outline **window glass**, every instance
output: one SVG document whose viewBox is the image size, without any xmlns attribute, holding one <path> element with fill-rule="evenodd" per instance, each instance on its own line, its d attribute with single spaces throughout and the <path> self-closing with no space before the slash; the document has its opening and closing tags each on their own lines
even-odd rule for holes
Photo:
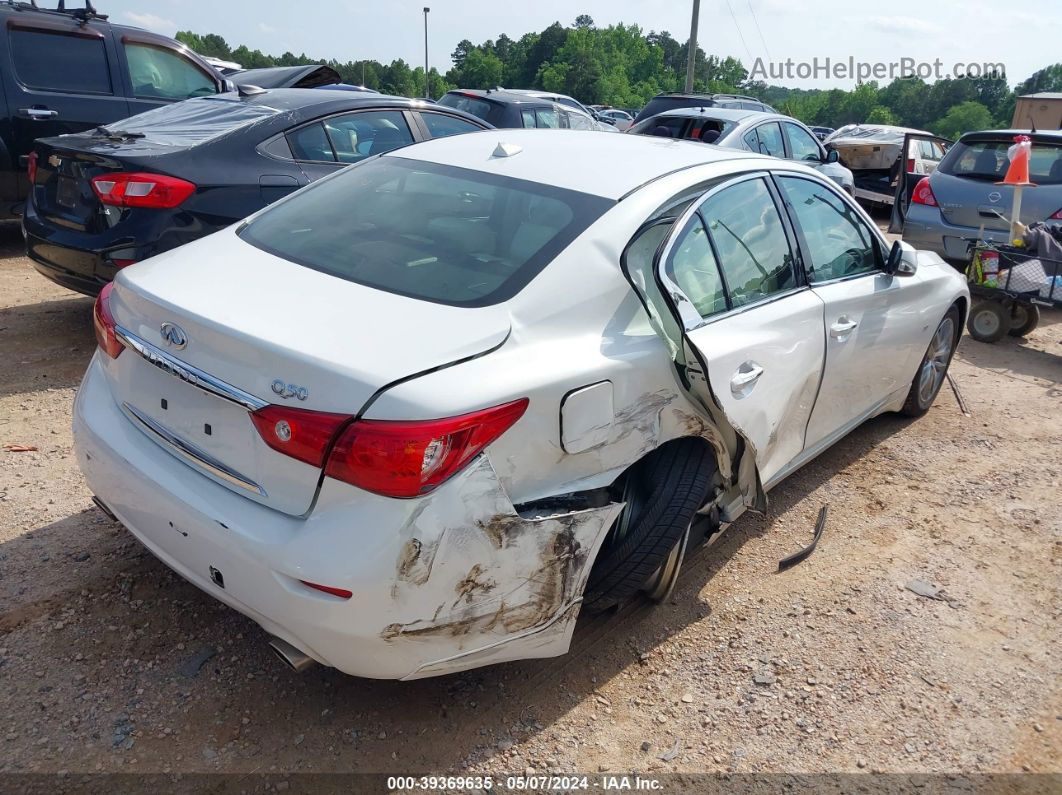
<svg viewBox="0 0 1062 795">
<path fill-rule="evenodd" d="M 552 109 L 546 110 L 541 109 L 536 110 L 537 124 L 538 128 L 560 128 L 561 125 L 559 111 Z"/>
<path fill-rule="evenodd" d="M 295 159 L 311 161 L 329 161 L 334 162 L 336 158 L 322 124 L 316 123 L 295 130 L 287 135 L 288 140 Z"/>
<path fill-rule="evenodd" d="M 761 153 L 781 158 L 785 157 L 781 131 L 777 123 L 774 122 L 761 125 L 757 128 Z"/>
<path fill-rule="evenodd" d="M 951 147 L 940 165 L 941 171 L 946 174 L 989 182 L 1001 181 L 1009 164 L 1007 153 L 1014 141 L 1006 140 L 979 140 L 966 143 L 960 141 Z M 1030 158 L 1030 180 L 1040 185 L 1062 185 L 1062 145 L 1034 142 Z"/>
<path fill-rule="evenodd" d="M 740 102 L 740 108 L 745 110 L 758 111 L 763 111 L 763 105 L 757 102 Z"/>
<path fill-rule="evenodd" d="M 717 262 L 713 252 L 703 223 L 699 216 L 695 215 L 672 248 L 664 270 L 689 299 L 703 318 L 727 309 L 726 297 Z"/>
<path fill-rule="evenodd" d="M 755 127 L 743 136 L 743 142 L 746 148 L 754 152 L 759 153 L 761 152 L 759 140 Z"/>
<path fill-rule="evenodd" d="M 413 139 L 401 111 L 367 111 L 327 119 L 322 123 L 339 163 L 355 163 L 367 157 L 387 152 L 412 143 Z"/>
<path fill-rule="evenodd" d="M 533 110 L 521 110 L 521 117 L 523 128 L 536 128 L 536 124 L 535 115 Z"/>
<path fill-rule="evenodd" d="M 688 121 L 685 117 L 675 116 L 658 116 L 641 121 L 630 129 L 628 133 L 651 135 L 677 138 L 682 137 L 682 133 Z"/>
<path fill-rule="evenodd" d="M 438 113 L 421 112 L 421 117 L 428 129 L 432 137 L 442 137 L 476 131 L 482 128 L 466 120 Z"/>
<path fill-rule="evenodd" d="M 593 128 L 593 120 L 579 112 L 572 111 L 567 113 L 570 129 L 589 130 Z"/>
<path fill-rule="evenodd" d="M 290 200 L 270 207 L 238 232 L 245 241 L 297 264 L 381 290 L 451 305 L 482 306 L 510 298 L 615 202 L 611 200 L 532 182 L 388 155 L 313 184 Z"/>
<path fill-rule="evenodd" d="M 811 261 L 807 266 L 809 280 L 814 283 L 878 270 L 878 252 L 875 238 L 853 208 L 827 187 L 807 179 L 781 177 L 780 179 L 809 249 Z"/>
<path fill-rule="evenodd" d="M 733 306 L 740 306 L 796 286 L 792 265 L 792 258 L 782 222 L 769 190 L 762 179 L 750 179 L 725 189 L 711 197 L 701 206 L 700 210 L 719 255 L 721 267 Z"/>
<path fill-rule="evenodd" d="M 174 52 L 163 48 L 128 42 L 124 46 L 133 93 L 137 97 L 178 100 L 213 94 L 217 91 L 214 80 L 189 60 Z"/>
<path fill-rule="evenodd" d="M 111 78 L 103 39 L 15 29 L 10 31 L 11 53 L 17 78 L 24 85 L 30 88 L 75 93 L 112 94 Z"/>
<path fill-rule="evenodd" d="M 486 120 L 493 108 L 492 103 L 475 97 L 452 92 L 446 94 L 439 99 L 439 104 L 444 106 L 451 107 L 467 112 L 480 118 Z"/>
<path fill-rule="evenodd" d="M 790 148 L 792 152 L 791 158 L 795 160 L 805 160 L 819 162 L 821 158 L 819 146 L 815 138 L 801 127 L 791 123 L 786 123 L 785 128 L 789 138 Z"/>
</svg>

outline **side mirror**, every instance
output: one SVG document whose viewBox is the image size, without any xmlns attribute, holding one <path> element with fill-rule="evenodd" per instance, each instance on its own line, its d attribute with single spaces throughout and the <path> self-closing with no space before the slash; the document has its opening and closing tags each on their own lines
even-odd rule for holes
<svg viewBox="0 0 1062 795">
<path fill-rule="evenodd" d="M 917 270 L 917 252 L 910 244 L 900 241 L 896 241 L 890 250 L 883 267 L 884 273 L 891 276 L 910 276 L 915 274 Z"/>
<path fill-rule="evenodd" d="M 837 151 L 833 149 L 829 149 L 827 152 L 825 161 L 823 162 L 830 164 L 839 162 L 839 155 Z"/>
</svg>

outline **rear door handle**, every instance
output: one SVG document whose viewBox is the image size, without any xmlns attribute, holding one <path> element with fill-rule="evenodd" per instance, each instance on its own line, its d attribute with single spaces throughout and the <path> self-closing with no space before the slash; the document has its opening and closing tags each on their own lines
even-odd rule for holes
<svg viewBox="0 0 1062 795">
<path fill-rule="evenodd" d="M 858 326 L 858 322 L 850 320 L 843 316 L 830 327 L 830 336 L 839 339 L 845 337 L 853 331 Z"/>
<path fill-rule="evenodd" d="M 732 392 L 739 393 L 752 387 L 764 373 L 764 369 L 753 361 L 747 361 L 741 365 L 732 377 L 730 383 Z"/>
<path fill-rule="evenodd" d="M 22 108 L 18 109 L 19 115 L 34 120 L 43 120 L 57 117 L 59 115 L 57 110 L 42 108 L 30 107 L 32 108 Z"/>
</svg>

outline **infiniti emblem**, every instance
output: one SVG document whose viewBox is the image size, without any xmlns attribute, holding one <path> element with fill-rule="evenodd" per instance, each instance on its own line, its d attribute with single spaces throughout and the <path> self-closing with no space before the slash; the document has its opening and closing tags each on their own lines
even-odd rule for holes
<svg viewBox="0 0 1062 795">
<path fill-rule="evenodd" d="M 994 191 L 987 195 L 990 202 L 995 203 L 999 201 L 1001 197 L 1001 193 L 997 191 Z"/>
<path fill-rule="evenodd" d="M 166 322 L 161 325 L 160 330 L 161 335 L 166 344 L 178 349 L 183 349 L 187 344 L 187 336 L 183 329 L 172 323 Z"/>
</svg>

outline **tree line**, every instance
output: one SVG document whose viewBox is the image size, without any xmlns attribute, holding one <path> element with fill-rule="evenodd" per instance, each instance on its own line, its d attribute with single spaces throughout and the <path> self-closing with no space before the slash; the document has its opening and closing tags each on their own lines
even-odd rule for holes
<svg viewBox="0 0 1062 795">
<path fill-rule="evenodd" d="M 666 31 L 645 33 L 639 26 L 619 24 L 598 28 L 589 15 L 579 15 L 569 27 L 556 22 L 538 33 L 528 33 L 515 40 L 504 34 L 477 45 L 463 39 L 451 54 L 452 68 L 442 75 L 433 67 L 428 74 L 430 96 L 437 98 L 453 88 L 535 88 L 571 95 L 586 103 L 638 109 L 657 93 L 684 89 L 688 47 Z M 1062 91 L 1062 62 L 1041 69 L 1011 90 L 1004 75 L 925 82 L 917 78 L 898 78 L 884 86 L 870 80 L 850 89 L 795 89 L 749 80 L 749 73 L 737 58 L 710 55 L 700 48 L 696 49 L 694 90 L 699 92 L 740 93 L 754 96 L 807 124 L 835 127 L 854 122 L 890 124 L 926 129 L 953 139 L 967 130 L 1010 126 L 1017 95 L 1046 91 Z M 424 67 L 413 67 L 400 58 L 387 65 L 374 60 L 319 59 L 287 52 L 277 57 L 243 45 L 232 47 L 219 35 L 180 31 L 176 37 L 200 54 L 236 61 L 246 68 L 324 63 L 336 70 L 345 82 L 400 96 L 424 96 Z"/>
</svg>

